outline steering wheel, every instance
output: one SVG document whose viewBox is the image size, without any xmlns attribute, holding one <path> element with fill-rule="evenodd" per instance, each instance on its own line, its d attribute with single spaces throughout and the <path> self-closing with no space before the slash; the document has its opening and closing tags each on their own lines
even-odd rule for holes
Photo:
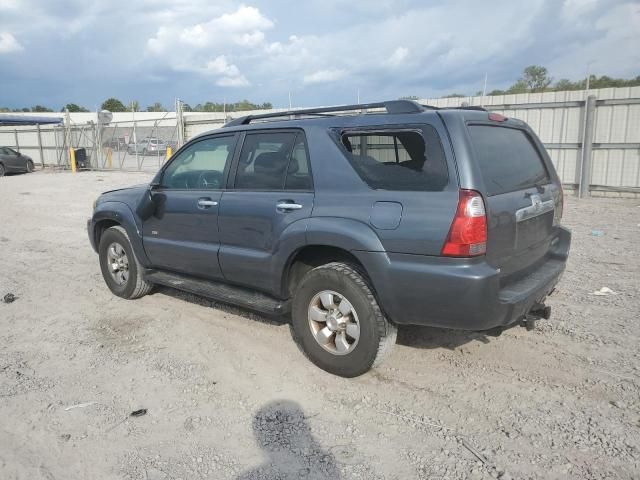
<svg viewBox="0 0 640 480">
<path fill-rule="evenodd" d="M 205 170 L 200 173 L 198 177 L 197 184 L 197 188 L 208 189 L 213 189 L 220 188 L 222 184 L 223 176 L 221 172 L 215 171 L 209 171 Z"/>
</svg>

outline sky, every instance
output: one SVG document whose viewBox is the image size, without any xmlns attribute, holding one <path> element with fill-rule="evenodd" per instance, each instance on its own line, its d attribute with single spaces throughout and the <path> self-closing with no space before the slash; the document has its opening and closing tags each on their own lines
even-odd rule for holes
<svg viewBox="0 0 640 480">
<path fill-rule="evenodd" d="M 177 97 L 192 105 L 208 101 L 231 102 L 246 98 L 255 103 L 270 102 L 277 107 L 288 106 L 290 96 L 293 107 L 350 103 L 375 101 L 414 95 L 424 99 L 456 92 L 470 95 L 482 89 L 486 72 L 488 90 L 506 88 L 515 82 L 525 66 L 535 64 L 546 66 L 553 78 L 583 79 L 588 69 L 592 74 L 631 78 L 640 75 L 640 1 L 620 0 L 448 0 L 248 0 L 244 2 L 218 0 L 0 0 L 0 105 L 13 108 L 41 104 L 57 110 L 66 103 L 76 103 L 94 111 L 107 97 L 117 97 L 125 103 L 135 100 L 143 107 L 157 101 L 170 108 Z"/>
</svg>

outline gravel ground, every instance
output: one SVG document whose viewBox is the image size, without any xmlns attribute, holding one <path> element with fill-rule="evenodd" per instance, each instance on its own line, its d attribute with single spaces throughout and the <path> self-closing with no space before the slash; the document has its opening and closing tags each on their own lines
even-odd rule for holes
<svg viewBox="0 0 640 480">
<path fill-rule="evenodd" d="M 18 298 L 11 304 L 0 303 L 0 479 L 257 479 L 288 478 L 401 479 L 424 478 L 581 479 L 640 478 L 640 295 L 640 200 L 608 199 L 566 200 L 564 223 L 573 230 L 573 247 L 566 275 L 550 301 L 554 315 L 531 332 L 517 327 L 498 337 L 420 327 L 400 328 L 398 345 L 380 368 L 351 381 L 331 376 L 308 363 L 291 340 L 288 324 L 165 288 L 134 302 L 119 299 L 108 292 L 84 229 L 96 194 L 110 188 L 147 181 L 147 175 L 118 173 L 40 173 L 0 178 L 0 296 L 12 291 Z M 146 415 L 131 418 L 130 412 L 146 407 Z M 604 286 L 617 294 L 592 295 Z M 604 231 L 604 236 L 592 236 L 593 229 Z"/>
</svg>

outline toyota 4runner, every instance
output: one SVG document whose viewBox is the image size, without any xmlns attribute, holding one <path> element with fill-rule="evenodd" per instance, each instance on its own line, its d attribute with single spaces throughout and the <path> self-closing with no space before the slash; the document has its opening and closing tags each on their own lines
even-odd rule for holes
<svg viewBox="0 0 640 480">
<path fill-rule="evenodd" d="M 243 117 L 190 140 L 162 167 L 150 184 L 107 192 L 98 197 L 88 227 L 90 242 L 98 254 L 104 281 L 115 295 L 133 300 L 150 292 L 154 284 L 169 286 L 264 313 L 290 315 L 293 335 L 310 360 L 330 373 L 347 377 L 360 375 L 379 363 L 395 342 L 397 325 L 410 324 L 495 332 L 520 323 L 530 327 L 536 319 L 549 317 L 550 309 L 544 303 L 563 273 L 570 246 L 570 232 L 560 225 L 563 205 L 562 184 L 542 143 L 526 123 L 473 107 L 440 109 L 402 100 L 381 103 L 294 111 Z"/>
</svg>

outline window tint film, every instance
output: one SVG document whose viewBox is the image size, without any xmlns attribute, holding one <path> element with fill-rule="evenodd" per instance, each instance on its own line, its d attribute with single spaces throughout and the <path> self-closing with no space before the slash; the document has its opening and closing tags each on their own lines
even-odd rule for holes
<svg viewBox="0 0 640 480">
<path fill-rule="evenodd" d="M 163 173 L 161 185 L 166 188 L 187 189 L 220 189 L 224 187 L 224 172 L 231 159 L 235 143 L 235 136 L 203 139 L 190 145 L 179 153 L 172 161 Z"/>
<path fill-rule="evenodd" d="M 549 176 L 542 159 L 525 132 L 517 129 L 493 126 L 477 125 L 470 125 L 469 130 L 476 158 L 489 196 L 525 189 L 541 183 L 548 183 Z"/>
<path fill-rule="evenodd" d="M 418 130 L 395 130 L 342 132 L 341 140 L 349 160 L 357 172 L 372 188 L 388 190 L 423 191 L 440 191 L 449 183 L 445 156 L 436 131 L 432 127 L 426 126 Z"/>
<path fill-rule="evenodd" d="M 238 164 L 238 168 L 235 181 L 235 188 L 253 190 L 282 190 L 285 186 L 285 182 L 287 178 L 289 165 L 297 135 L 295 132 L 275 132 L 268 133 L 247 134 L 244 143 Z"/>
</svg>

